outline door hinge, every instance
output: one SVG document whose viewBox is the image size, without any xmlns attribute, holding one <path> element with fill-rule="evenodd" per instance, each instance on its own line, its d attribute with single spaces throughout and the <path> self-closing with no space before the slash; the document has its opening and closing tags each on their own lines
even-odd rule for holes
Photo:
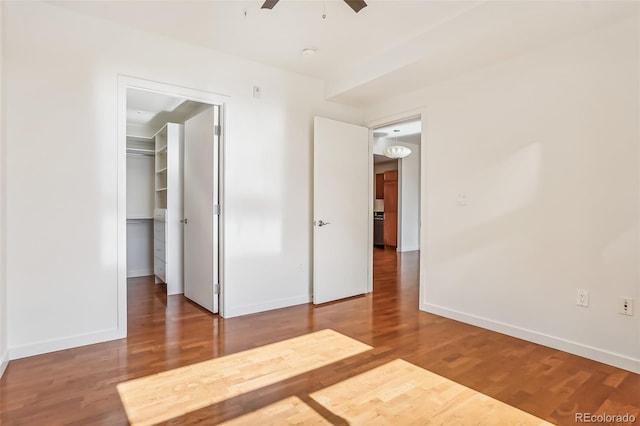
<svg viewBox="0 0 640 426">
<path fill-rule="evenodd" d="M 216 295 L 220 293 L 220 285 L 218 284 L 214 284 L 214 295 Z"/>
<path fill-rule="evenodd" d="M 220 214 L 220 205 L 218 204 L 214 204 L 213 207 L 213 215 L 215 216 L 219 216 Z"/>
<path fill-rule="evenodd" d="M 215 136 L 220 136 L 221 134 L 221 126 L 219 125 L 214 125 L 214 132 Z"/>
</svg>

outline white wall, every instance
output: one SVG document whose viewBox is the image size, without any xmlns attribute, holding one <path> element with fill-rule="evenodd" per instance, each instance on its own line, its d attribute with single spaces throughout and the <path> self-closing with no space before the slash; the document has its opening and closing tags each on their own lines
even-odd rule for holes
<svg viewBox="0 0 640 426">
<path fill-rule="evenodd" d="M 417 142 L 410 142 L 406 140 L 381 138 L 374 138 L 373 149 L 374 154 L 382 155 L 383 151 L 389 146 L 400 145 L 410 148 L 412 152 L 409 156 L 397 161 L 394 167 L 398 169 L 398 174 L 399 178 L 398 183 L 398 231 L 397 252 L 420 250 L 420 240 L 419 236 L 420 224 L 419 216 L 420 206 L 420 153 L 419 136 Z M 377 167 L 375 172 L 378 173 Z"/>
<path fill-rule="evenodd" d="M 139 218 L 152 218 L 154 213 L 154 203 L 155 189 L 154 180 L 155 160 L 154 156 L 127 155 L 126 195 L 127 199 L 127 278 L 153 275 L 154 265 L 153 237 L 154 233 L 152 220 L 143 220 Z"/>
<path fill-rule="evenodd" d="M 640 322 L 637 314 L 631 317 L 618 314 L 618 297 L 627 296 L 639 300 L 639 126 L 639 25 L 637 17 L 548 47 L 369 108 L 364 121 L 372 121 L 410 111 L 423 114 L 422 174 L 421 309 L 527 339 L 640 372 Z M 586 308 L 575 305 L 577 287 L 590 291 L 590 306 Z M 467 206 L 458 206 L 458 194 L 467 194 Z"/>
<path fill-rule="evenodd" d="M 127 180 L 126 184 L 127 188 L 126 200 L 127 204 L 126 209 L 128 219 L 139 218 L 152 218 L 154 213 L 154 207 L 155 185 L 154 179 L 155 175 L 155 159 L 153 156 L 133 155 L 127 155 Z"/>
<path fill-rule="evenodd" d="M 4 105 L 4 53 L 4 4 L 0 2 L 0 378 L 2 375 L 8 362 L 6 299 L 6 269 L 5 220 L 5 173 L 6 169 L 5 158 L 5 123 L 4 114 L 5 110 Z"/>
<path fill-rule="evenodd" d="M 126 277 L 130 278 L 154 275 L 154 243 L 153 239 L 154 233 L 154 220 L 127 219 L 127 266 Z"/>
<path fill-rule="evenodd" d="M 406 144 L 412 151 L 412 153 L 399 161 L 399 187 L 400 222 L 402 225 L 399 234 L 399 240 L 398 251 L 415 251 L 420 249 L 420 144 Z"/>
<path fill-rule="evenodd" d="M 318 81 L 70 12 L 54 5 L 32 2 L 5 2 L 7 40 L 5 61 L 7 120 L 7 154 L 12 160 L 7 169 L 7 258 L 9 345 L 12 358 L 118 337 L 117 286 L 118 231 L 117 152 L 117 96 L 118 74 L 126 75 L 230 96 L 227 111 L 225 165 L 226 195 L 224 210 L 226 253 L 224 285 L 227 317 L 310 301 L 311 193 L 311 145 L 313 115 L 360 123 L 361 111 L 323 101 L 323 85 Z M 262 98 L 252 99 L 253 84 L 262 87 Z"/>
<path fill-rule="evenodd" d="M 374 174 L 384 173 L 386 171 L 394 170 L 398 170 L 398 160 L 391 160 L 380 163 L 374 164 Z M 383 155 L 381 154 L 376 154 L 379 155 Z"/>
</svg>

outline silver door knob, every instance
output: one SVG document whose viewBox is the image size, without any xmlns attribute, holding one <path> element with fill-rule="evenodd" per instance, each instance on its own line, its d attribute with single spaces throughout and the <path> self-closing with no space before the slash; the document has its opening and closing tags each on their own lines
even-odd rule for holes
<svg viewBox="0 0 640 426">
<path fill-rule="evenodd" d="M 182 220 L 179 222 L 186 224 L 188 224 L 188 219 L 186 218 Z"/>
<path fill-rule="evenodd" d="M 317 226 L 321 227 L 327 225 L 331 224 L 329 223 L 331 222 L 325 222 L 321 220 L 320 220 L 316 222 Z"/>
</svg>

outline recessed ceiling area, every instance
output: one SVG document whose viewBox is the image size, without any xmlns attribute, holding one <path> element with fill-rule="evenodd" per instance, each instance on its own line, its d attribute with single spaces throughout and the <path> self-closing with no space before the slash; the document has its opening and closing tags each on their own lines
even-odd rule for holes
<svg viewBox="0 0 640 426">
<path fill-rule="evenodd" d="M 130 88 L 127 91 L 127 135 L 140 138 L 150 138 L 168 122 L 182 123 L 199 112 L 210 107 L 210 105 L 160 93 Z"/>
<path fill-rule="evenodd" d="M 86 14 L 197 45 L 206 47 L 315 78 L 327 79 L 345 69 L 357 65 L 361 60 L 398 45 L 422 32 L 425 28 L 454 16 L 478 1 L 390 1 L 368 0 L 368 6 L 356 14 L 340 0 L 281 0 L 273 10 L 259 8 L 265 0 L 218 0 L 214 1 L 174 0 L 140 1 L 133 0 L 101 1 L 51 0 L 52 3 Z M 317 52 L 311 60 L 299 54 L 304 48 L 313 48 Z"/>
<path fill-rule="evenodd" d="M 421 131 L 421 120 L 420 117 L 375 128 L 374 133 L 374 137 L 393 138 L 406 138 L 411 136 L 420 135 Z"/>
<path fill-rule="evenodd" d="M 87 1 L 51 0 L 50 3 L 113 22 L 230 54 L 322 80 L 325 84 L 325 97 L 330 100 L 355 106 L 366 106 L 548 45 L 638 14 L 640 9 L 639 1 L 547 1 L 531 0 L 508 1 L 488 0 L 463 1 L 453 0 L 397 1 L 367 0 L 368 6 L 356 14 L 340 0 L 281 0 L 273 10 L 259 9 L 264 0 L 205 1 L 177 0 L 157 1 Z M 302 56 L 301 51 L 308 48 L 317 52 L 311 57 Z"/>
<path fill-rule="evenodd" d="M 639 15 L 640 1 L 497 1 L 489 0 L 474 5 L 452 18 L 426 28 L 423 32 L 395 47 L 364 59 L 356 66 L 345 71 L 326 82 L 326 99 L 359 106 L 365 106 L 445 80 L 479 68 L 485 67 L 607 25 L 619 20 Z"/>
</svg>

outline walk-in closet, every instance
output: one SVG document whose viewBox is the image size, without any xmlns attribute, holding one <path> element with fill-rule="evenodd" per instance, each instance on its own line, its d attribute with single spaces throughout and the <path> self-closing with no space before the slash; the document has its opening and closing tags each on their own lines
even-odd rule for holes
<svg viewBox="0 0 640 426">
<path fill-rule="evenodd" d="M 166 287 L 167 295 L 182 294 L 212 312 L 217 312 L 217 289 L 219 281 L 219 230 L 220 208 L 219 193 L 220 175 L 220 128 L 221 106 L 202 103 L 161 93 L 135 89 L 127 89 L 127 278 L 152 276 L 156 284 Z"/>
</svg>

